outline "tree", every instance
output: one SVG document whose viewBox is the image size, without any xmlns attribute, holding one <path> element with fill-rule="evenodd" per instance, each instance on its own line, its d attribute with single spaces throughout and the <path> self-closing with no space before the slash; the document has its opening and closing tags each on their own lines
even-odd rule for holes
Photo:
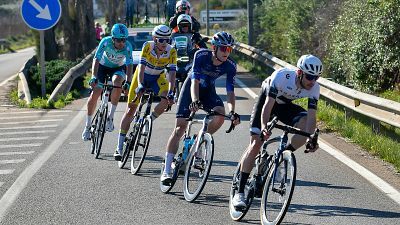
<svg viewBox="0 0 400 225">
<path fill-rule="evenodd" d="M 80 57 L 82 57 L 86 54 L 91 51 L 96 47 L 95 34 L 93 12 L 93 4 L 92 0 L 61 0 L 61 5 L 63 9 L 62 13 L 61 26 L 63 34 L 64 40 L 63 52 L 62 53 L 63 58 L 73 61 Z"/>
</svg>

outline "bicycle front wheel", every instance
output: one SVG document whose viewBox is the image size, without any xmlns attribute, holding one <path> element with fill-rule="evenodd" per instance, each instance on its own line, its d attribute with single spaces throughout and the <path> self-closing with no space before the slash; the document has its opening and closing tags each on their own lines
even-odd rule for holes
<svg viewBox="0 0 400 225">
<path fill-rule="evenodd" d="M 99 119 L 100 110 L 97 110 L 95 115 L 92 121 L 91 128 L 91 154 L 94 154 L 96 147 L 97 139 L 96 141 L 97 136 L 97 132 L 98 128 L 97 129 L 99 122 L 98 123 Z"/>
<path fill-rule="evenodd" d="M 134 132 L 131 132 L 126 138 L 123 145 L 122 154 L 122 159 L 118 163 L 119 168 L 123 168 L 127 162 L 130 155 L 131 150 L 132 152 L 134 142 L 135 140 L 135 136 Z"/>
<path fill-rule="evenodd" d="M 152 120 L 150 116 L 146 116 L 142 124 L 137 130 L 136 138 L 133 150 L 131 162 L 131 173 L 136 175 L 139 171 L 142 165 L 145 158 L 150 141 L 151 137 L 152 129 Z"/>
<path fill-rule="evenodd" d="M 176 157 L 173 161 L 171 165 L 171 169 L 173 170 L 172 179 L 171 183 L 167 184 L 169 185 L 162 184 L 164 183 L 160 181 L 160 188 L 163 193 L 169 193 L 169 192 L 173 187 L 179 175 L 179 171 L 181 167 L 183 164 L 182 158 L 180 157 Z M 161 169 L 161 174 L 163 173 L 164 169 L 164 162 Z"/>
<path fill-rule="evenodd" d="M 184 181 L 184 196 L 187 201 L 191 202 L 195 201 L 202 191 L 207 181 L 210 172 L 213 159 L 214 149 L 214 144 L 213 137 L 209 133 L 205 133 L 202 138 L 197 139 L 196 142 L 199 141 L 192 149 L 188 157 L 188 163 L 186 167 Z"/>
<path fill-rule="evenodd" d="M 99 157 L 102 145 L 105 132 L 106 122 L 107 114 L 108 110 L 108 106 L 107 106 L 103 108 L 103 109 L 100 113 L 97 121 L 97 125 L 95 133 L 96 133 L 96 139 L 95 137 L 96 142 L 95 147 L 95 158 L 98 159 L 98 157 Z"/>
<path fill-rule="evenodd" d="M 275 169 L 276 165 L 274 164 L 269 172 L 264 186 L 261 204 L 260 213 L 260 218 L 263 225 L 275 225 L 281 223 L 288 209 L 293 193 L 295 186 L 297 168 L 296 165 L 296 160 L 294 155 L 290 150 L 285 150 L 282 154 L 282 160 L 280 164 L 284 163 L 286 170 L 285 174 L 281 175 L 282 178 L 280 182 L 277 179 L 273 180 L 273 176 Z"/>
</svg>

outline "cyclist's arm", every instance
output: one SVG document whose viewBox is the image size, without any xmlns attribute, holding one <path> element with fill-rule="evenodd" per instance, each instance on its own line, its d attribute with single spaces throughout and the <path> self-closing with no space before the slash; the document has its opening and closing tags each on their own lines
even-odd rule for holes
<svg viewBox="0 0 400 225">
<path fill-rule="evenodd" d="M 229 111 L 229 112 L 233 112 L 231 111 L 235 112 L 235 93 L 233 91 L 229 91 L 228 93 L 227 91 L 227 103 Z"/>
<path fill-rule="evenodd" d="M 145 42 L 143 45 L 142 50 L 140 55 L 140 59 L 139 63 L 137 67 L 138 73 L 138 84 L 143 84 L 144 82 L 144 76 L 145 68 L 147 64 L 148 59 L 147 58 L 149 55 L 151 50 L 149 45 L 148 42 Z"/>
<path fill-rule="evenodd" d="M 199 101 L 199 86 L 200 80 L 196 79 L 192 79 L 191 86 L 191 94 L 192 102 Z"/>
<path fill-rule="evenodd" d="M 261 126 L 262 130 L 266 129 L 268 123 L 270 119 L 272 109 L 275 103 L 275 98 L 268 96 L 264 104 L 262 109 Z"/>
<path fill-rule="evenodd" d="M 127 65 L 126 76 L 127 74 L 127 80 L 125 81 L 131 82 L 132 80 L 133 66 L 133 64 L 129 64 L 131 65 Z"/>
<path fill-rule="evenodd" d="M 306 128 L 306 132 L 311 133 L 313 133 L 316 127 L 316 114 L 317 110 L 315 109 L 310 109 L 309 107 L 307 114 Z"/>
<path fill-rule="evenodd" d="M 127 45 L 127 49 L 125 57 L 126 65 L 126 69 L 127 81 L 130 82 L 131 82 L 132 78 L 133 68 L 132 48 L 132 46 L 129 41 L 125 44 Z"/>
<path fill-rule="evenodd" d="M 144 76 L 145 68 L 146 66 L 142 64 L 139 64 L 137 70 L 138 68 L 138 84 L 143 84 L 144 82 Z"/>
<path fill-rule="evenodd" d="M 169 92 L 174 90 L 175 86 L 176 73 L 177 57 L 177 53 L 175 48 L 172 48 L 170 54 L 170 59 L 168 67 L 169 67 Z"/>
<path fill-rule="evenodd" d="M 99 59 L 95 58 L 93 61 L 92 66 L 92 77 L 96 77 L 97 79 L 97 75 L 99 66 Z"/>
</svg>

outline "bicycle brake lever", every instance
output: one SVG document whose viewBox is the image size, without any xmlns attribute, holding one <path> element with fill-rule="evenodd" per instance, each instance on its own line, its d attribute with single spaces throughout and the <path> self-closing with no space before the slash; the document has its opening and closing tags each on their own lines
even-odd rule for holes
<svg viewBox="0 0 400 225">
<path fill-rule="evenodd" d="M 235 125 L 232 123 L 234 122 L 232 122 L 228 130 L 226 130 L 226 133 L 230 133 L 231 131 L 235 129 Z"/>
</svg>

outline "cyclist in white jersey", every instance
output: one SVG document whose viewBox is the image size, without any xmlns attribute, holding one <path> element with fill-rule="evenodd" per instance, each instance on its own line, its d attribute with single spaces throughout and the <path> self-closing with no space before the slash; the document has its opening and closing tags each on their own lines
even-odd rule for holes
<svg viewBox="0 0 400 225">
<path fill-rule="evenodd" d="M 128 94 L 131 81 L 133 68 L 132 51 L 132 47 L 130 43 L 126 41 L 128 34 L 128 30 L 124 24 L 115 24 L 112 28 L 111 35 L 102 39 L 96 51 L 92 67 L 92 77 L 89 82 L 90 86 L 92 87 L 92 91 L 87 103 L 87 115 L 84 130 L 82 134 L 82 138 L 85 142 L 90 139 L 90 129 L 93 113 L 95 112 L 97 101 L 100 96 L 102 91 L 101 84 L 106 83 L 105 79 L 108 75 L 112 80 L 114 86 L 121 86 L 127 75 L 127 79 L 122 88 L 126 94 Z M 113 119 L 116 108 L 122 91 L 121 88 L 116 88 L 112 90 L 111 99 L 111 108 L 108 117 L 107 116 L 106 130 L 110 132 L 114 130 Z"/>
<path fill-rule="evenodd" d="M 322 62 L 316 57 L 312 55 L 302 55 L 297 63 L 298 69 L 283 68 L 274 72 L 271 76 L 267 78 L 263 81 L 259 97 L 253 108 L 250 124 L 250 143 L 247 148 L 241 159 L 239 189 L 233 199 L 233 206 L 240 209 L 246 207 L 246 200 L 244 194 L 244 189 L 250 173 L 254 165 L 256 155 L 258 154 L 263 142 L 259 135 L 263 133 L 264 139 L 268 139 L 270 135 L 266 130 L 268 121 L 274 117 L 272 116 L 277 116 L 280 121 L 288 125 L 293 126 L 310 133 L 313 133 L 316 127 L 316 117 L 317 105 L 320 93 L 320 86 L 316 81 L 322 73 Z M 286 149 L 294 151 L 306 143 L 307 141 L 305 137 L 298 135 L 294 135 Z M 308 98 L 308 109 L 307 111 L 299 105 L 292 103 L 292 101 L 301 98 Z M 312 153 L 318 149 L 318 144 L 314 145 L 308 140 L 310 147 Z"/>
</svg>

